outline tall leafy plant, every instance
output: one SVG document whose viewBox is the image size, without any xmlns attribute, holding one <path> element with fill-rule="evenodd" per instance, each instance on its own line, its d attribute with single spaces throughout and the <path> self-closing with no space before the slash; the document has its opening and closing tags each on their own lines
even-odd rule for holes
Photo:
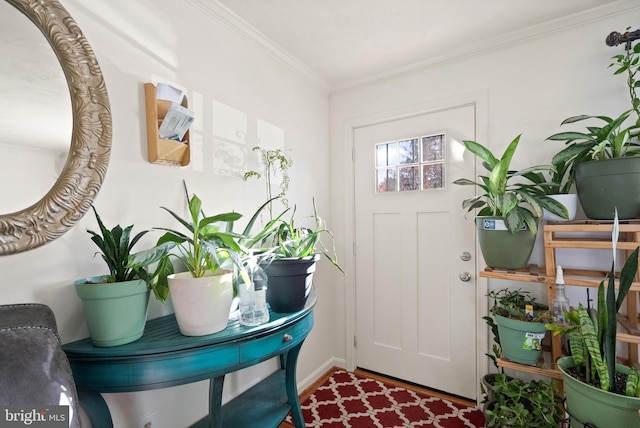
<svg viewBox="0 0 640 428">
<path fill-rule="evenodd" d="M 179 261 L 194 278 L 202 278 L 209 272 L 215 273 L 224 266 L 236 266 L 245 279 L 245 284 L 249 282 L 244 269 L 242 258 L 245 252 L 238 242 L 245 236 L 233 232 L 234 223 L 242 217 L 240 213 L 230 212 L 209 216 L 204 215 L 201 207 L 203 202 L 194 194 L 188 201 L 189 218 L 183 218 L 171 210 L 165 207 L 161 207 L 173 217 L 182 226 L 183 230 L 179 230 L 161 227 L 154 229 L 166 231 L 159 239 L 154 248 L 137 253 L 130 256 L 128 266 L 135 267 L 158 262 L 158 274 L 156 280 L 156 296 L 162 301 L 166 300 L 169 292 L 168 285 L 168 276 L 175 273 L 171 259 Z"/>
<path fill-rule="evenodd" d="M 482 193 L 463 201 L 462 207 L 469 212 L 475 209 L 480 209 L 477 215 L 482 216 L 501 216 L 505 222 L 506 227 L 512 234 L 520 230 L 526 225 L 533 234 L 537 233 L 538 223 L 538 218 L 542 216 L 543 208 L 564 218 L 569 217 L 566 208 L 560 203 L 546 195 L 545 183 L 540 183 L 539 177 L 535 172 L 554 170 L 551 165 L 539 165 L 517 171 L 510 170 L 510 165 L 520 140 L 518 135 L 507 147 L 499 159 L 486 147 L 474 141 L 463 141 L 464 147 L 480 159 L 484 168 L 488 171 L 488 175 L 479 175 L 479 182 L 463 178 L 456 180 L 453 184 L 464 185 L 474 185 L 481 189 Z"/>
<path fill-rule="evenodd" d="M 312 228 L 302 226 L 300 222 L 295 219 L 295 206 L 292 212 L 290 219 L 282 219 L 282 213 L 278 218 L 277 227 L 274 231 L 275 237 L 275 246 L 273 249 L 273 254 L 275 258 L 300 258 L 307 257 L 319 252 L 323 255 L 339 270 L 344 273 L 338 262 L 336 254 L 333 234 L 327 227 L 325 222 L 318 215 L 315 199 L 313 201 L 313 215 L 314 227 Z M 328 236 L 331 242 L 330 250 L 322 241 L 322 235 Z"/>
<path fill-rule="evenodd" d="M 637 95 L 637 88 L 640 87 L 640 82 L 635 78 L 640 68 L 640 43 L 638 43 L 632 47 L 630 43 L 625 46 L 625 53 L 613 56 L 613 61 L 608 67 L 615 67 L 614 75 L 626 73 L 627 77 L 627 85 L 632 108 L 635 112 L 637 116 L 636 124 L 640 124 L 640 100 Z"/>
<path fill-rule="evenodd" d="M 637 88 L 640 87 L 640 82 L 636 78 L 640 65 L 640 44 L 636 44 L 634 47 L 628 46 L 624 54 L 615 55 L 609 67 L 615 67 L 614 75 L 626 73 L 627 77 L 627 84 L 631 105 L 631 109 L 626 110 L 616 117 L 612 117 L 601 115 L 580 115 L 569 117 L 562 122 L 560 126 L 586 121 L 591 123 L 582 131 L 567 131 L 554 134 L 547 138 L 548 140 L 565 142 L 566 147 L 557 153 L 553 159 L 553 163 L 564 162 L 573 175 L 576 165 L 587 161 L 636 156 L 640 155 L 640 145 L 638 141 L 640 134 L 640 100 L 637 95 Z M 636 117 L 629 122 L 630 116 L 634 111 Z"/>
</svg>

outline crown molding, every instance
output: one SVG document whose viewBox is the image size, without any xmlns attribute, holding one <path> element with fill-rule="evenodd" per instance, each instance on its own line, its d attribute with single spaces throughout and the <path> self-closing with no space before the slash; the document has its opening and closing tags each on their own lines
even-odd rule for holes
<svg viewBox="0 0 640 428">
<path fill-rule="evenodd" d="M 274 42 L 261 32 L 230 10 L 216 0 L 186 0 L 186 2 L 216 21 L 222 24 L 252 45 L 262 50 L 268 54 L 296 71 L 309 81 L 322 90 L 328 93 L 332 89 L 330 84 L 317 73 L 290 53 Z"/>
<path fill-rule="evenodd" d="M 339 83 L 331 88 L 332 92 L 337 92 L 350 89 L 406 74 L 440 66 L 485 54 L 489 52 L 502 50 L 552 36 L 552 35 L 570 30 L 615 16 L 634 11 L 640 9 L 640 5 L 637 0 L 619 0 L 579 12 L 568 16 L 518 30 L 474 43 L 467 44 L 456 50 L 446 55 L 431 58 L 405 66 L 359 79 Z"/>
<path fill-rule="evenodd" d="M 431 68 L 523 44 L 550 36 L 595 22 L 640 9 L 640 5 L 637 0 L 620 0 L 582 11 L 566 17 L 560 18 L 481 41 L 464 45 L 448 54 L 428 59 L 381 73 L 373 74 L 360 79 L 351 80 L 332 85 L 299 59 L 274 42 L 261 32 L 216 0 L 185 0 L 191 5 L 211 18 L 225 26 L 249 43 L 290 67 L 326 93 L 338 92 L 425 69 Z"/>
</svg>

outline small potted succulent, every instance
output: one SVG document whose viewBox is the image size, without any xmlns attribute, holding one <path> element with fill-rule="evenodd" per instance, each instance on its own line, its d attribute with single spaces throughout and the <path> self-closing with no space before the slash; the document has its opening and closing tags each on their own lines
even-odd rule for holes
<svg viewBox="0 0 640 428">
<path fill-rule="evenodd" d="M 552 170 L 551 165 L 540 165 L 517 171 L 510 170 L 510 164 L 520 140 L 519 135 L 508 146 L 499 159 L 484 146 L 474 141 L 463 141 L 465 148 L 480 159 L 488 175 L 479 175 L 479 180 L 475 181 L 464 178 L 455 180 L 453 184 L 477 186 L 482 193 L 463 201 L 462 206 L 468 212 L 478 208 L 476 223 L 481 250 L 487 265 L 494 268 L 517 269 L 527 265 L 534 246 L 539 221 L 545 209 L 564 218 L 568 217 L 566 208 L 560 203 L 545 194 L 544 183 L 540 183 L 537 172 Z"/>
</svg>

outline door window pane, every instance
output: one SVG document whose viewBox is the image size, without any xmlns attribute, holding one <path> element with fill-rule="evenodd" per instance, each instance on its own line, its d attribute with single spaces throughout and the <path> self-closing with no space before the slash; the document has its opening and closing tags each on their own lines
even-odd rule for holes
<svg viewBox="0 0 640 428">
<path fill-rule="evenodd" d="M 418 138 L 407 140 L 403 140 L 398 142 L 399 154 L 399 164 L 407 164 L 418 163 L 419 155 Z"/>
<path fill-rule="evenodd" d="M 423 189 L 438 189 L 443 188 L 444 180 L 444 164 L 438 163 L 439 164 L 423 165 Z"/>
<path fill-rule="evenodd" d="M 422 162 L 429 162 L 440 161 L 444 160 L 444 134 L 422 137 Z"/>
<path fill-rule="evenodd" d="M 376 166 L 379 167 L 396 166 L 396 141 L 391 143 L 384 143 L 376 145 Z"/>
<path fill-rule="evenodd" d="M 377 170 L 377 178 L 376 193 L 395 192 L 397 187 L 396 172 L 396 168 L 384 168 Z"/>
<path fill-rule="evenodd" d="M 381 193 L 441 189 L 445 187 L 446 151 L 446 141 L 445 134 L 422 135 L 390 142 L 375 144 L 375 159 L 376 193 Z"/>
<path fill-rule="evenodd" d="M 400 191 L 420 190 L 420 181 L 419 166 L 412 166 L 410 167 L 400 167 Z"/>
</svg>

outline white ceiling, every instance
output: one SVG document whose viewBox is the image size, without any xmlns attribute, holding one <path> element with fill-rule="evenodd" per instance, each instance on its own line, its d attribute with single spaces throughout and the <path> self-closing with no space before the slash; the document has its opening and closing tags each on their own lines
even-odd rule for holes
<svg viewBox="0 0 640 428">
<path fill-rule="evenodd" d="M 524 40 L 632 8 L 640 7 L 638 0 L 215 0 L 220 4 L 254 28 L 266 38 L 314 71 L 327 86 L 334 89 L 348 86 L 401 71 Z M 625 29 L 610 29 L 621 32 Z"/>
</svg>

